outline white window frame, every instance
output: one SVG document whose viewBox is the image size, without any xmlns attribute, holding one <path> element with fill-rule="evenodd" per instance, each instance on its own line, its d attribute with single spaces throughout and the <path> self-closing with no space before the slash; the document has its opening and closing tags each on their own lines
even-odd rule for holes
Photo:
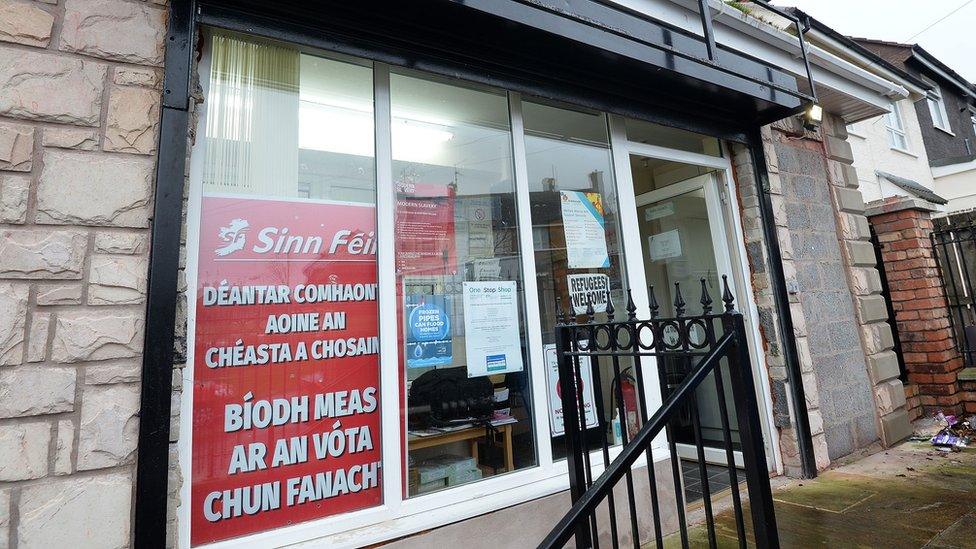
<svg viewBox="0 0 976 549">
<path fill-rule="evenodd" d="M 375 141 L 378 285 L 383 479 L 383 503 L 378 506 L 326 517 L 204 545 L 209 548 L 302 546 L 359 547 L 413 534 L 569 490 L 567 461 L 553 458 L 548 415 L 535 413 L 537 465 L 441 491 L 408 498 L 403 497 L 404 454 L 401 440 L 399 378 L 394 261 L 394 208 L 391 135 L 390 66 L 372 61 Z M 637 227 L 636 206 L 629 160 L 631 153 L 718 169 L 725 211 L 722 222 L 732 243 L 733 277 L 743 294 L 736 296 L 754 343 L 751 352 L 761 349 L 755 301 L 747 277 L 748 269 L 730 159 L 627 141 L 622 117 L 607 114 L 614 175 L 622 228 Z M 187 217 L 187 266 L 188 334 L 187 365 L 183 370 L 178 453 L 183 482 L 179 494 L 177 546 L 190 548 L 194 346 L 202 187 L 206 139 L 196 139 L 190 159 Z M 531 218 L 520 94 L 508 91 L 517 210 L 527 319 L 540 319 Z M 540 322 L 533 322 L 526 330 L 535 410 L 548 409 L 547 383 Z M 623 261 L 638 309 L 647 311 L 647 295 L 640 243 L 624 238 Z M 771 471 L 782 472 L 777 436 L 771 436 L 772 412 L 767 372 L 757 367 L 756 385 L 762 399 L 761 411 Z M 650 368 L 644 382 L 650 411 L 662 404 L 656 368 Z M 205 95 L 209 85 L 211 50 L 206 48 L 199 63 L 200 83 Z M 671 458 L 663 432 L 651 445 L 654 463 Z M 603 456 L 597 449 L 590 454 L 594 478 L 604 471 Z M 201 109 L 197 127 L 206 127 L 206 109 Z M 609 448 L 610 461 L 620 454 L 620 446 Z M 645 456 L 640 457 L 633 467 L 647 467 Z M 314 54 L 328 57 L 333 54 L 314 50 Z M 753 365 L 762 364 L 754 354 Z"/>
<path fill-rule="evenodd" d="M 894 150 L 910 153 L 909 149 L 910 145 L 900 107 L 898 102 L 893 101 L 890 105 L 891 111 L 884 116 L 887 136 L 889 147 Z M 897 137 L 899 137 L 905 142 L 903 146 L 898 143 Z"/>
<path fill-rule="evenodd" d="M 946 107 L 944 97 L 938 84 L 928 79 L 923 77 L 924 81 L 934 88 L 926 92 L 926 102 L 928 106 L 933 125 L 937 129 L 952 134 L 951 124 Z M 939 124 L 939 120 L 943 121 L 944 125 Z"/>
</svg>

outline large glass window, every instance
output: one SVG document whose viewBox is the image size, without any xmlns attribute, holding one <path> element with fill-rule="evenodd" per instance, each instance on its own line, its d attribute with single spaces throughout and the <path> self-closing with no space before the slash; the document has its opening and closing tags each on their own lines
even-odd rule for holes
<svg viewBox="0 0 976 549">
<path fill-rule="evenodd" d="M 526 328 L 508 102 L 506 94 L 408 74 L 391 73 L 393 179 L 396 190 L 396 269 L 400 311 L 407 431 L 407 495 L 424 494 L 537 464 L 525 339 Z"/>
<path fill-rule="evenodd" d="M 578 315 L 586 312 L 588 304 L 592 304 L 599 320 L 605 320 L 608 301 L 611 295 L 619 315 L 626 314 L 625 282 L 620 229 L 606 118 L 604 114 L 562 107 L 537 100 L 524 100 L 522 106 L 525 130 L 525 142 L 542 331 L 549 380 L 550 420 L 554 457 L 566 456 L 560 403 L 555 387 L 556 379 L 554 328 L 558 308 Z M 614 371 L 609 359 L 582 371 L 588 442 L 593 448 L 620 443 L 625 434 L 612 426 L 620 421 L 620 401 L 634 428 L 638 425 L 635 375 L 628 360 L 620 363 L 627 387 L 613 387 Z"/>
<path fill-rule="evenodd" d="M 674 127 L 665 126 L 642 120 L 627 118 L 625 122 L 625 130 L 629 141 L 713 156 L 722 156 L 720 142 L 717 138 Z"/>
<path fill-rule="evenodd" d="M 471 491 L 448 489 L 517 471 L 522 473 L 486 482 L 473 491 L 502 490 L 540 480 L 539 495 L 552 489 L 556 461 L 566 456 L 553 331 L 559 310 L 582 317 L 591 305 L 598 321 L 606 321 L 611 300 L 620 319 L 626 314 L 628 285 L 666 275 L 658 284 L 693 284 L 703 275 L 714 287 L 718 268 L 696 267 L 672 254 L 658 271 L 625 272 L 622 225 L 606 114 L 468 83 L 224 31 L 211 31 L 200 67 L 205 100 L 192 159 L 188 238 L 191 345 L 182 439 L 191 443 L 186 470 L 191 545 L 202 545 L 328 517 L 304 528 L 346 532 L 369 521 L 393 523 L 404 514 L 462 504 Z M 587 439 L 593 451 L 623 443 L 637 431 L 644 384 L 631 359 L 593 361 L 582 373 Z M 673 188 L 677 197 L 651 201 L 629 214 L 628 238 L 647 240 L 665 232 L 709 233 L 699 194 Z M 665 148 L 721 157 L 717 138 L 629 119 L 622 123 L 620 140 L 650 156 Z M 631 176 L 637 197 L 677 186 L 715 170 L 631 154 Z M 380 325 L 396 333 L 384 342 L 380 368 Z M 671 254 L 677 239 L 664 236 L 657 244 Z M 515 181 L 524 157 L 526 181 Z M 541 334 L 542 350 L 527 346 Z M 389 382 L 381 396 L 381 372 Z M 381 432 L 381 415 L 392 427 Z M 378 308 L 378 294 L 391 297 Z"/>
<path fill-rule="evenodd" d="M 195 326 L 192 350 L 192 440 L 189 511 L 191 544 L 199 545 L 382 504 L 379 382 L 372 69 L 367 65 L 308 55 L 290 47 L 230 34 L 210 35 L 211 52 L 202 136 L 202 196 L 198 205 L 197 257 L 190 326 Z"/>
</svg>

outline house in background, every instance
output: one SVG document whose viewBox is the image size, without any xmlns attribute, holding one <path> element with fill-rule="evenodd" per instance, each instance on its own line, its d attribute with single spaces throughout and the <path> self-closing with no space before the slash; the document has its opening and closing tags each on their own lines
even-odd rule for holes
<svg viewBox="0 0 976 549">
<path fill-rule="evenodd" d="M 908 143 L 908 150 L 914 154 L 926 155 L 931 169 L 932 191 L 949 202 L 943 209 L 949 214 L 976 208 L 976 87 L 922 48 L 915 44 L 905 44 L 860 38 L 854 38 L 859 45 L 926 84 L 928 88 L 924 100 L 915 101 L 915 112 L 921 133 L 921 142 L 915 151 Z M 898 125 L 893 114 L 885 117 L 885 126 Z M 900 113 L 903 122 L 908 113 L 902 109 Z M 907 120 L 906 127 L 912 126 L 912 122 Z M 926 186 L 927 181 L 917 181 Z"/>
</svg>

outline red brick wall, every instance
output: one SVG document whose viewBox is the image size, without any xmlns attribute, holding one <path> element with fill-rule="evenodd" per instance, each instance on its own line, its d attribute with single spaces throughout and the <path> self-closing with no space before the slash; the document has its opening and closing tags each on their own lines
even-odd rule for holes
<svg viewBox="0 0 976 549">
<path fill-rule="evenodd" d="M 899 209 L 870 217 L 870 221 L 882 245 L 882 255 L 903 356 L 908 374 L 907 396 L 910 416 L 921 413 L 939 410 L 956 413 L 962 412 L 964 397 L 957 376 L 964 364 L 953 337 L 944 291 L 930 237 L 933 227 L 930 212 L 918 209 Z M 891 205 L 904 198 L 890 200 Z"/>
</svg>

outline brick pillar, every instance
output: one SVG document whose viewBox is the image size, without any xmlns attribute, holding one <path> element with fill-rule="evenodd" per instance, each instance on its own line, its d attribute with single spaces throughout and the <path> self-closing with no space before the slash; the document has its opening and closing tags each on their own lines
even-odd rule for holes
<svg viewBox="0 0 976 549">
<path fill-rule="evenodd" d="M 923 200 L 905 197 L 892 197 L 871 206 L 867 213 L 882 245 L 882 257 L 887 277 L 909 383 L 916 388 L 908 390 L 917 395 L 918 403 L 926 413 L 938 410 L 955 413 L 961 413 L 963 397 L 958 378 L 963 362 L 952 333 L 942 280 L 939 273 L 930 236 L 933 229 L 931 214 L 937 208 Z"/>
</svg>

